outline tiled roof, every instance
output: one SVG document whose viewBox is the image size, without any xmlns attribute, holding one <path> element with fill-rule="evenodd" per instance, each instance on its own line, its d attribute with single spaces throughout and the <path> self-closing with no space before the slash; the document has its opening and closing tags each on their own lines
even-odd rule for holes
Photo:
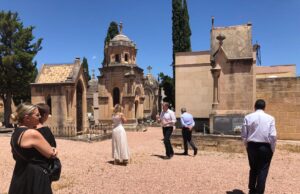
<svg viewBox="0 0 300 194">
<path fill-rule="evenodd" d="M 65 82 L 68 78 L 68 77 L 72 78 L 73 76 L 73 70 L 75 66 L 74 64 L 60 64 L 58 65 L 44 65 L 36 81 L 36 83 L 58 83 Z"/>
</svg>

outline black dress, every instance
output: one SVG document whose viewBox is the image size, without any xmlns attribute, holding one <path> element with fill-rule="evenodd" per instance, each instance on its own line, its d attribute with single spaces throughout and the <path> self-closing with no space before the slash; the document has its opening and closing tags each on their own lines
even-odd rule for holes
<svg viewBox="0 0 300 194">
<path fill-rule="evenodd" d="M 21 148 L 18 144 L 18 140 L 19 138 L 27 128 L 21 128 L 17 127 L 12 135 L 11 142 L 13 157 L 16 162 L 14 170 L 12 179 L 9 190 L 9 194 L 52 194 L 51 183 L 48 175 L 44 171 L 44 167 L 47 168 L 49 160 L 42 155 L 34 148 Z"/>
<path fill-rule="evenodd" d="M 41 133 L 51 146 L 52 147 L 57 147 L 56 145 L 56 141 L 54 137 L 53 133 L 52 133 L 50 128 L 46 126 L 36 129 Z"/>
</svg>

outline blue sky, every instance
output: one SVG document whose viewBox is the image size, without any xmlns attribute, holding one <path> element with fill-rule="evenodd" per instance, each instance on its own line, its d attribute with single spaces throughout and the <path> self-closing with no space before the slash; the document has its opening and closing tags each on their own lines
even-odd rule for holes
<svg viewBox="0 0 300 194">
<path fill-rule="evenodd" d="M 160 71 L 172 76 L 172 70 L 170 65 L 172 61 L 172 13 L 171 0 L 46 0 L 0 0 L 0 10 L 18 12 L 21 20 L 25 26 L 35 26 L 34 34 L 36 38 L 43 38 L 42 49 L 35 58 L 40 69 L 42 64 L 57 63 L 72 63 L 76 57 L 87 58 L 90 70 L 95 69 L 98 76 L 103 56 L 103 45 L 110 21 L 123 22 L 123 33 L 136 43 L 138 49 L 137 64 L 147 72 L 146 66 L 152 65 L 152 74 L 157 75 Z M 253 25 L 252 38 L 253 43 L 258 42 L 261 46 L 261 57 L 263 66 L 283 64 L 296 64 L 298 77 L 300 73 L 300 0 L 294 0 L 195 0 L 187 0 L 188 4 L 192 34 L 191 40 L 193 51 L 210 50 L 210 41 L 211 16 L 215 16 L 215 26 L 223 26 L 244 24 L 250 21 Z"/>
</svg>

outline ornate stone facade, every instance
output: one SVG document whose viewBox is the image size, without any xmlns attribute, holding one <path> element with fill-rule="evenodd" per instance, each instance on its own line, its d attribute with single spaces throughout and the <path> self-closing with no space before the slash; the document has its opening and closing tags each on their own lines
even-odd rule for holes
<svg viewBox="0 0 300 194">
<path fill-rule="evenodd" d="M 153 117 L 157 112 L 158 84 L 156 80 L 152 76 L 148 75 L 144 78 L 143 69 L 136 64 L 137 49 L 135 43 L 122 33 L 122 27 L 120 24 L 120 34 L 116 35 L 105 47 L 106 60 L 101 68 L 99 68 L 100 72 L 100 76 L 98 78 L 98 108 L 95 104 L 99 112 L 99 121 L 103 123 L 107 122 L 111 122 L 111 116 L 113 112 L 113 108 L 115 104 L 121 104 L 124 108 L 124 113 L 128 120 L 128 124 L 132 126 L 136 125 L 138 119 L 142 119 L 146 117 Z"/>
<path fill-rule="evenodd" d="M 211 71 L 214 85 L 212 110 L 210 116 L 210 131 L 230 131 L 234 129 L 241 128 L 244 116 L 252 111 L 256 96 L 256 80 L 255 73 L 256 61 L 253 54 L 252 35 L 252 25 L 250 24 L 226 27 L 212 28 L 211 33 Z"/>
<path fill-rule="evenodd" d="M 156 115 L 158 112 L 158 100 L 159 102 L 158 96 L 159 98 L 158 89 L 159 87 L 158 82 L 153 76 L 151 73 L 151 66 L 148 66 L 148 71 L 149 71 L 145 78 L 144 83 L 144 91 L 145 95 L 144 106 L 144 118 L 155 120 L 156 119 Z"/>
</svg>

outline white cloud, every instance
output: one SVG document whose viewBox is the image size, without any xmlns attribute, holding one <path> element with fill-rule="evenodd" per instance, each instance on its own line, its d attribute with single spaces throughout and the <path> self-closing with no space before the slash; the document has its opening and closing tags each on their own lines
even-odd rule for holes
<svg viewBox="0 0 300 194">
<path fill-rule="evenodd" d="M 94 61 L 97 57 L 96 56 L 92 56 L 92 58 Z"/>
</svg>

